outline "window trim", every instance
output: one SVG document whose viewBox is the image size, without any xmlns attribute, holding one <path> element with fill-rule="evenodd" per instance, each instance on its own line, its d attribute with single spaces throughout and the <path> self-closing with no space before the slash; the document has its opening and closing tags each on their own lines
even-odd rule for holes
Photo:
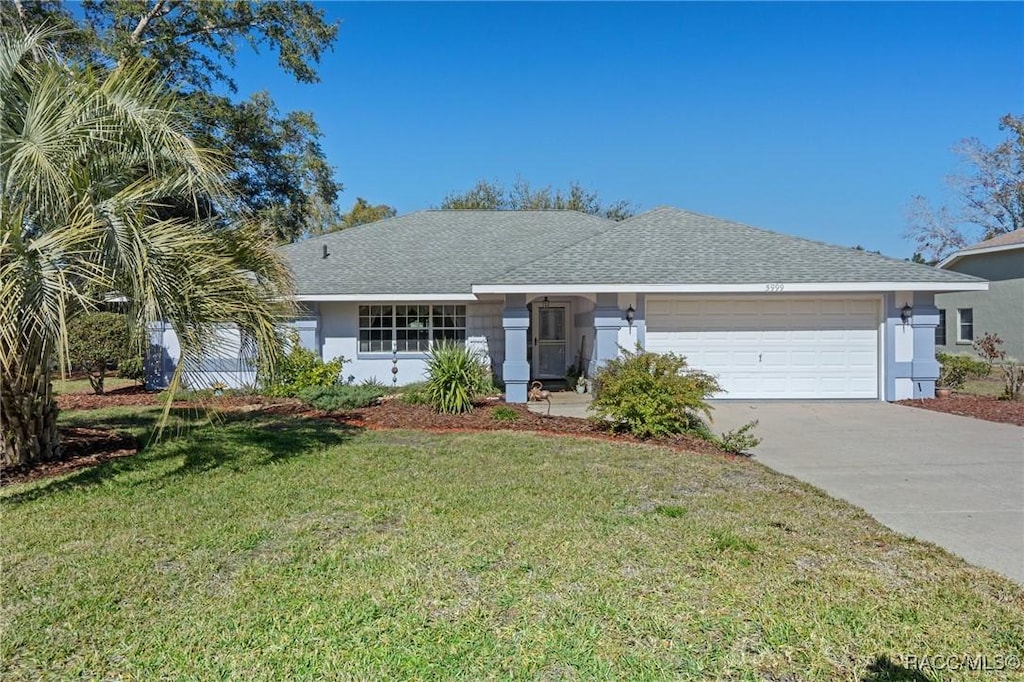
<svg viewBox="0 0 1024 682">
<path fill-rule="evenodd" d="M 948 341 L 946 321 L 946 309 L 938 309 L 938 323 L 935 329 L 935 346 L 944 346 L 948 345 Z M 941 343 L 939 339 L 941 333 Z"/>
<path fill-rule="evenodd" d="M 956 344 L 960 345 L 969 345 L 973 344 L 974 330 L 973 307 L 967 307 L 963 308 L 957 308 Z M 963 337 L 963 326 L 964 322 L 962 316 L 964 311 L 969 311 L 971 318 L 969 322 L 971 334 L 971 338 L 969 339 Z"/>
<path fill-rule="evenodd" d="M 423 359 L 427 357 L 435 342 L 435 331 L 434 320 L 435 314 L 444 317 L 444 307 L 455 307 L 454 318 L 463 317 L 464 327 L 438 327 L 437 330 L 448 330 L 463 331 L 463 344 L 468 340 L 468 306 L 464 303 L 445 302 L 441 303 L 408 302 L 373 302 L 360 302 L 356 307 L 356 343 L 357 359 L 389 359 L 394 357 L 410 359 Z M 427 307 L 428 350 L 422 351 L 393 350 L 398 342 L 398 330 L 408 330 L 408 327 L 397 327 L 398 308 L 404 306 Z M 361 332 L 372 329 L 390 330 L 392 350 L 362 350 Z M 390 309 L 391 325 L 378 328 L 361 326 L 360 319 L 364 317 L 374 317 L 370 315 L 361 315 L 364 307 L 378 307 Z"/>
</svg>

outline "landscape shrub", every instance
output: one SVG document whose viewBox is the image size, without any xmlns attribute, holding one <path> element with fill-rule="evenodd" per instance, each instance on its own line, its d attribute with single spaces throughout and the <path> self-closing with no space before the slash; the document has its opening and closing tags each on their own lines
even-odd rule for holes
<svg viewBox="0 0 1024 682">
<path fill-rule="evenodd" d="M 140 383 L 144 381 L 145 377 L 145 365 L 143 355 L 138 353 L 129 352 L 126 356 L 120 359 L 117 366 L 117 375 L 122 378 L 130 379 Z"/>
<path fill-rule="evenodd" d="M 497 421 L 512 422 L 516 421 L 520 418 L 520 414 L 514 409 L 506 405 L 498 405 L 492 412 L 492 418 Z"/>
<path fill-rule="evenodd" d="M 1024 394 L 1024 364 L 1021 363 L 1014 359 L 1006 359 L 1000 366 L 1004 382 L 1004 388 L 1001 398 L 1008 400 L 1016 401 L 1020 400 Z"/>
<path fill-rule="evenodd" d="M 975 340 L 972 344 L 973 349 L 986 361 L 990 368 L 995 363 L 1006 359 L 1006 353 L 1001 348 L 1003 341 L 998 335 L 990 332 L 985 332 L 979 339 Z"/>
<path fill-rule="evenodd" d="M 954 389 L 962 389 L 967 379 L 988 376 L 990 369 L 989 363 L 968 355 L 956 355 L 944 353 L 938 353 L 936 357 L 940 365 L 939 386 Z"/>
<path fill-rule="evenodd" d="M 716 378 L 711 374 L 689 367 L 684 357 L 671 353 L 660 354 L 637 349 L 634 353 L 623 349 L 621 356 L 606 363 L 597 373 L 594 379 L 594 398 L 590 407 L 596 417 L 617 430 L 626 430 L 639 437 L 654 437 L 687 432 L 707 437 L 711 434 L 703 417 L 710 417 L 711 408 L 706 402 L 709 397 L 722 390 Z"/>
<path fill-rule="evenodd" d="M 430 405 L 439 413 L 456 414 L 472 410 L 474 397 L 493 389 L 486 366 L 481 355 L 458 344 L 443 342 L 434 345 L 428 357 L 426 391 Z"/>
<path fill-rule="evenodd" d="M 297 397 L 304 402 L 313 407 L 320 410 L 329 411 L 352 409 L 367 407 L 375 403 L 379 398 L 387 393 L 387 389 L 382 386 L 370 385 L 357 385 L 337 384 L 332 386 L 322 387 L 309 387 L 299 390 Z"/>
<path fill-rule="evenodd" d="M 291 397 L 308 388 L 329 387 L 337 384 L 343 368 L 344 359 L 340 357 L 325 362 L 314 352 L 300 346 L 297 333 L 293 333 L 289 340 L 289 350 L 280 360 L 274 372 L 263 384 L 263 392 L 274 397 Z"/>
<path fill-rule="evenodd" d="M 759 422 L 755 420 L 744 425 L 732 431 L 725 432 L 719 436 L 718 435 L 712 436 L 711 440 L 721 449 L 727 452 L 735 454 L 745 454 L 761 443 L 762 439 L 753 435 L 751 432 L 757 426 Z"/>
<path fill-rule="evenodd" d="M 131 335 L 127 317 L 122 314 L 110 312 L 96 312 L 79 315 L 70 321 L 67 327 L 69 359 L 72 369 L 77 369 L 87 373 L 93 391 L 97 394 L 103 394 L 105 377 L 108 370 L 117 367 L 119 362 L 130 355 L 131 345 Z"/>
<path fill-rule="evenodd" d="M 427 386 L 426 382 L 418 382 L 399 387 L 400 400 L 405 404 L 412 405 L 423 405 L 430 404 L 430 397 L 427 391 Z"/>
</svg>

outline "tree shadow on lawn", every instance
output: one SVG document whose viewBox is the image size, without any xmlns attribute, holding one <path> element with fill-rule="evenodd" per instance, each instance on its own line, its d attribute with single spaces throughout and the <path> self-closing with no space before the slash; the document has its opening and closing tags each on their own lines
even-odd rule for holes
<svg viewBox="0 0 1024 682">
<path fill-rule="evenodd" d="M 259 415 L 255 418 L 240 413 L 227 413 L 221 416 L 220 423 L 197 432 L 182 440 L 176 448 L 172 443 L 165 457 L 180 456 L 184 449 L 184 458 L 181 466 L 168 473 L 164 477 L 179 477 L 226 467 L 239 471 L 249 467 L 277 463 L 311 452 L 343 444 L 364 430 L 330 420 L 311 417 Z M 254 450 L 259 453 L 254 459 Z"/>
<path fill-rule="evenodd" d="M 932 678 L 917 670 L 905 667 L 893 661 L 887 655 L 878 655 L 875 659 L 867 668 L 867 674 L 861 678 L 861 682 L 933 682 Z"/>
<path fill-rule="evenodd" d="M 62 423 L 68 426 L 79 426 L 127 432 L 137 436 L 142 446 L 137 455 L 107 461 L 75 472 L 67 476 L 9 496 L 2 501 L 7 504 L 18 504 L 66 491 L 96 486 L 120 474 L 147 467 L 158 461 L 179 458 L 183 460 L 181 465 L 163 474 L 159 478 L 176 478 L 226 467 L 237 471 L 287 460 L 309 452 L 344 444 L 364 430 L 325 419 L 240 412 L 230 412 L 207 415 L 192 408 L 173 408 L 170 419 L 184 418 L 184 423 L 170 424 L 159 434 L 158 427 L 161 413 L 157 411 L 97 416 L 75 415 Z M 152 477 L 130 485 L 152 484 Z M 203 422 L 195 422 L 201 415 Z"/>
</svg>

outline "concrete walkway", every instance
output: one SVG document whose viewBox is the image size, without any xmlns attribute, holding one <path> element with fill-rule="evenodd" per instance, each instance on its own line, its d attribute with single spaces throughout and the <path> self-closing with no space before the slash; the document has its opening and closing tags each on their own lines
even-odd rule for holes
<svg viewBox="0 0 1024 682">
<path fill-rule="evenodd" d="M 798 478 L 866 510 L 882 523 L 901 533 L 938 544 L 975 564 L 998 571 L 1024 585 L 1024 428 L 880 402 L 785 402 L 739 403 L 715 402 L 715 431 L 731 430 L 753 419 L 760 422 L 756 433 L 764 440 L 753 453 L 757 460 L 778 471 Z M 554 393 L 551 413 L 567 416 L 586 416 L 587 397 Z M 546 404 L 531 404 L 530 408 L 543 413 Z"/>
</svg>

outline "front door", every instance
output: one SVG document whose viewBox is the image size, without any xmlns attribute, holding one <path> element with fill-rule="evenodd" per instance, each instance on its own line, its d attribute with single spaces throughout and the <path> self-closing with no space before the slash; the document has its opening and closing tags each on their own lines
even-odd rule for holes
<svg viewBox="0 0 1024 682">
<path fill-rule="evenodd" d="M 567 366 L 567 308 L 563 305 L 535 305 L 533 325 L 533 377 L 540 379 L 560 379 L 564 377 Z"/>
</svg>

